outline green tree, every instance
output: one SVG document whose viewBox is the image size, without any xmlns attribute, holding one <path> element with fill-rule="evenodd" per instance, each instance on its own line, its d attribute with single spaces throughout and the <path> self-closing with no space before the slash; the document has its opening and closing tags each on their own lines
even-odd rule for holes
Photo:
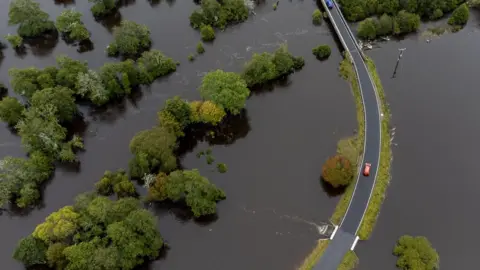
<svg viewBox="0 0 480 270">
<path fill-rule="evenodd" d="M 62 243 L 54 243 L 48 247 L 48 249 L 46 252 L 46 256 L 49 267 L 54 268 L 59 270 L 64 269 L 68 263 L 63 252 L 67 245 Z"/>
<path fill-rule="evenodd" d="M 368 40 L 372 40 L 376 38 L 377 34 L 377 28 L 378 28 L 376 20 L 372 18 L 367 18 L 359 23 L 357 31 L 357 34 L 360 39 Z"/>
<path fill-rule="evenodd" d="M 315 9 L 312 15 L 312 20 L 315 25 L 320 25 L 323 19 L 323 17 L 321 11 L 319 9 Z"/>
<path fill-rule="evenodd" d="M 191 122 L 203 122 L 201 123 L 216 125 L 222 121 L 226 114 L 224 110 L 219 106 L 213 102 L 208 100 L 203 102 L 198 101 L 190 103 L 191 117 Z"/>
<path fill-rule="evenodd" d="M 226 198 L 225 194 L 222 190 L 217 188 L 214 184 L 210 183 L 208 179 L 200 175 L 199 170 L 190 170 L 180 171 L 178 170 L 173 172 L 168 176 L 162 173 L 158 175 L 153 185 L 149 188 L 148 192 L 147 199 L 151 201 L 162 201 L 168 199 L 175 202 L 178 201 L 185 201 L 186 203 L 191 209 L 195 217 L 213 214 L 216 212 L 216 204 L 217 202 Z"/>
<path fill-rule="evenodd" d="M 213 41 L 215 38 L 215 32 L 213 28 L 209 25 L 202 25 L 200 28 L 201 37 L 203 41 Z"/>
<path fill-rule="evenodd" d="M 110 63 L 106 63 L 100 68 L 100 72 L 99 74 L 103 84 L 110 98 L 110 99 L 115 98 L 122 97 L 131 93 L 132 87 L 137 85 L 141 83 L 141 78 L 140 73 L 135 65 L 134 61 L 130 59 L 122 62 Z"/>
<path fill-rule="evenodd" d="M 120 170 L 113 173 L 109 171 L 105 171 L 103 178 L 95 184 L 96 191 L 101 195 L 108 196 L 114 192 L 119 197 L 123 197 L 134 196 L 136 193 L 135 187 L 126 174 L 124 170 Z"/>
<path fill-rule="evenodd" d="M 245 21 L 248 17 L 248 9 L 245 4 L 244 0 L 225 0 L 220 3 L 216 0 L 202 0 L 201 3 L 201 7 L 193 12 L 190 17 L 190 22 L 193 28 L 198 28 L 204 25 L 210 25 L 221 29 L 225 28 L 227 24 Z"/>
<path fill-rule="evenodd" d="M 398 256 L 397 265 L 400 269 L 407 270 L 413 269 L 434 270 L 439 269 L 439 256 L 435 249 L 431 245 L 427 238 L 419 236 L 420 237 L 414 237 L 406 235 L 400 237 L 393 251 L 394 255 Z"/>
<path fill-rule="evenodd" d="M 117 6 L 118 0 L 89 0 L 89 2 L 93 2 L 94 4 L 91 8 L 91 10 L 94 16 L 103 16 L 107 15 L 111 13 L 117 9 Z"/>
<path fill-rule="evenodd" d="M 31 266 L 40 264 L 44 264 L 46 261 L 45 255 L 47 248 L 46 244 L 40 240 L 35 238 L 32 236 L 27 236 L 29 237 L 22 238 L 17 246 L 13 255 L 13 258 L 23 263 L 27 266 Z"/>
<path fill-rule="evenodd" d="M 68 35 L 69 39 L 81 41 L 86 40 L 90 38 L 90 34 L 81 21 L 82 14 L 79 12 L 72 9 L 70 10 L 65 10 L 57 17 L 56 22 L 56 26 L 59 31 Z"/>
<path fill-rule="evenodd" d="M 176 149 L 176 136 L 167 130 L 161 127 L 156 127 L 149 130 L 145 130 L 138 133 L 133 137 L 130 143 L 130 151 L 136 155 L 142 153 L 147 154 L 149 162 L 153 166 L 151 167 L 161 165 L 161 171 L 169 171 L 173 170 L 177 167 L 176 158 L 173 151 Z"/>
<path fill-rule="evenodd" d="M 26 183 L 20 190 L 18 193 L 18 197 L 16 201 L 17 206 L 21 208 L 25 208 L 31 205 L 35 204 L 35 203 L 40 197 L 40 193 L 38 189 L 38 187 L 36 183 Z"/>
<path fill-rule="evenodd" d="M 420 16 L 416 14 L 412 14 L 404 11 L 403 10 L 399 12 L 395 18 L 394 23 L 394 34 L 399 35 L 417 31 L 420 25 Z"/>
<path fill-rule="evenodd" d="M 312 49 L 312 53 L 317 57 L 315 58 L 322 60 L 326 59 L 330 56 L 331 52 L 331 50 L 329 46 L 325 44 L 324 45 L 320 45 Z"/>
<path fill-rule="evenodd" d="M 156 79 L 160 77 L 171 73 L 176 71 L 176 64 L 173 59 L 168 57 L 164 55 L 161 51 L 153 49 L 149 51 L 142 53 L 142 55 L 137 61 L 138 67 L 140 71 L 142 78 L 142 83 L 150 84 Z"/>
<path fill-rule="evenodd" d="M 76 231 L 78 227 L 78 223 L 80 216 L 77 212 L 75 212 L 73 206 L 66 206 L 53 213 L 46 218 L 44 223 L 42 223 L 37 226 L 32 234 L 32 236 L 45 242 L 46 243 L 50 243 L 64 240 L 69 237 L 73 235 Z"/>
<path fill-rule="evenodd" d="M 383 0 L 378 2 L 378 8 L 377 12 L 380 14 L 386 13 L 387 14 L 392 15 L 396 14 L 399 10 L 400 9 L 400 5 L 399 0 Z"/>
<path fill-rule="evenodd" d="M 203 54 L 205 51 L 204 47 L 202 42 L 198 42 L 196 48 L 197 53 L 199 54 Z"/>
<path fill-rule="evenodd" d="M 336 188 L 340 186 L 345 186 L 349 185 L 352 181 L 354 176 L 354 171 L 350 162 L 348 159 L 339 155 L 334 156 L 329 158 L 325 163 L 322 168 L 322 179 L 327 182 L 331 185 Z"/>
<path fill-rule="evenodd" d="M 225 72 L 221 70 L 217 70 L 208 73 L 202 80 L 202 83 L 200 87 L 200 91 L 202 98 L 212 101 L 226 110 L 235 115 L 240 113 L 241 109 L 243 109 L 250 92 L 245 81 L 237 74 L 232 72 Z"/>
<path fill-rule="evenodd" d="M 8 73 L 11 78 L 11 84 L 15 92 L 25 97 L 30 98 L 35 92 L 40 90 L 44 88 L 55 87 L 55 78 L 51 76 L 50 72 L 40 70 L 34 67 L 30 67 L 23 69 L 11 68 Z M 47 70 L 51 72 L 51 69 Z"/>
<path fill-rule="evenodd" d="M 54 23 L 49 20 L 49 15 L 45 12 L 41 10 L 39 4 L 32 0 L 14 0 L 10 2 L 9 9 L 9 25 L 19 25 L 17 32 L 20 36 L 25 37 L 33 37 L 41 35 L 47 31 L 50 31 L 55 29 Z"/>
<path fill-rule="evenodd" d="M 272 61 L 275 66 L 275 70 L 276 77 L 279 77 L 287 75 L 291 73 L 294 69 L 294 65 L 295 65 L 293 56 L 289 53 L 287 48 L 286 45 L 282 45 L 273 53 L 273 57 Z"/>
<path fill-rule="evenodd" d="M 468 22 L 469 16 L 469 9 L 466 3 L 464 3 L 454 10 L 448 21 L 448 24 L 453 25 L 463 26 L 464 25 Z"/>
<path fill-rule="evenodd" d="M 272 60 L 273 56 L 267 53 L 257 54 L 255 53 L 250 61 L 246 63 L 242 76 L 246 82 L 248 86 L 260 85 L 265 83 L 276 78 L 276 69 L 275 65 Z"/>
<path fill-rule="evenodd" d="M 104 86 L 100 77 L 97 72 L 89 69 L 87 73 L 78 73 L 77 84 L 76 83 L 77 94 L 83 97 L 88 97 L 94 104 L 99 106 L 103 105 L 109 101 L 110 96 L 108 90 Z"/>
<path fill-rule="evenodd" d="M 9 124 L 11 126 L 15 126 L 22 118 L 22 114 L 25 108 L 24 107 L 16 98 L 12 97 L 4 97 L 0 102 L 0 119 L 5 122 Z"/>
<path fill-rule="evenodd" d="M 377 23 L 376 34 L 378 36 L 386 36 L 392 34 L 393 30 L 393 27 L 394 23 L 392 17 L 386 14 L 383 14 L 379 19 Z"/>
<path fill-rule="evenodd" d="M 150 31 L 147 26 L 142 24 L 138 24 L 135 22 L 127 20 L 122 20 L 120 27 L 115 27 L 114 32 L 114 41 L 108 46 L 107 50 L 108 54 L 112 56 L 118 54 L 129 56 L 134 56 L 149 48 L 151 44 Z"/>
<path fill-rule="evenodd" d="M 134 178 L 139 179 L 143 177 L 145 175 L 150 173 L 154 167 L 158 165 L 155 161 L 151 161 L 146 153 L 141 152 L 136 154 L 135 154 L 133 158 L 129 161 L 129 172 L 131 177 Z"/>
<path fill-rule="evenodd" d="M 37 92 L 32 96 L 31 101 L 32 106 L 40 108 L 45 105 L 49 104 L 55 107 L 55 113 L 60 122 L 67 122 L 71 121 L 77 112 L 77 107 L 75 103 L 75 99 L 73 96 L 73 91 L 65 87 L 57 87 L 53 88 L 46 88 L 42 90 Z"/>
<path fill-rule="evenodd" d="M 79 74 L 87 73 L 88 69 L 87 62 L 85 61 L 76 60 L 64 55 L 61 55 L 56 58 L 57 66 L 58 64 L 59 68 L 56 74 L 56 82 L 61 85 L 69 88 L 75 90 L 76 94 L 78 90 L 76 87 Z"/>
<path fill-rule="evenodd" d="M 22 37 L 18 35 L 13 35 L 9 34 L 5 36 L 5 38 L 11 45 L 14 49 L 16 49 L 21 48 L 23 44 L 23 39 Z"/>
<path fill-rule="evenodd" d="M 190 122 L 191 116 L 191 110 L 189 105 L 187 101 L 183 100 L 178 96 L 173 97 L 175 98 L 171 98 L 167 100 L 166 100 L 164 108 L 161 110 L 167 112 L 174 117 L 175 121 L 180 124 L 181 129 L 185 128 Z"/>
</svg>

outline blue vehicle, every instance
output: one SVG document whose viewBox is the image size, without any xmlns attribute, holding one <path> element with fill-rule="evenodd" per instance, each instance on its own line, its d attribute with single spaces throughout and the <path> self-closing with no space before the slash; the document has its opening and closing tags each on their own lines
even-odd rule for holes
<svg viewBox="0 0 480 270">
<path fill-rule="evenodd" d="M 333 4 L 332 0 L 325 0 L 326 4 L 329 9 L 332 9 L 333 8 Z"/>
</svg>

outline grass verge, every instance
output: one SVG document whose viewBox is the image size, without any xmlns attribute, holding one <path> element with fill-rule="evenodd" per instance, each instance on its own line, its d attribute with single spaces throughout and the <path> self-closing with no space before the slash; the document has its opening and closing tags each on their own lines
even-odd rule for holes
<svg viewBox="0 0 480 270">
<path fill-rule="evenodd" d="M 358 258 L 354 251 L 348 251 L 345 255 L 342 261 L 342 262 L 337 269 L 338 270 L 350 270 L 355 268 L 358 264 L 359 259 Z"/>
<path fill-rule="evenodd" d="M 299 270 L 309 270 L 313 268 L 313 267 L 322 255 L 329 243 L 331 241 L 327 239 L 325 240 L 319 240 L 316 247 L 314 249 L 309 255 L 310 256 L 306 257 L 302 264 L 298 269 Z"/>
<path fill-rule="evenodd" d="M 390 170 L 392 157 L 391 146 L 391 138 L 389 130 L 390 118 L 390 113 L 386 102 L 385 95 L 381 82 L 374 63 L 370 58 L 366 57 L 366 64 L 372 79 L 376 87 L 381 104 L 380 105 L 380 109 L 383 116 L 381 120 L 381 146 L 379 166 L 377 173 L 377 176 L 374 188 L 371 196 L 370 201 L 358 232 L 359 238 L 364 240 L 369 238 L 374 228 L 382 204 L 386 194 L 386 190 L 390 181 Z"/>
</svg>

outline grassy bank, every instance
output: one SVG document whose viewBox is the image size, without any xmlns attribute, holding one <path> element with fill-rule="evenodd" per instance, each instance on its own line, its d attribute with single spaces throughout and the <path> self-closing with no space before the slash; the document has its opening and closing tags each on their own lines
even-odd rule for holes
<svg viewBox="0 0 480 270">
<path fill-rule="evenodd" d="M 354 269 L 357 265 L 359 260 L 356 254 L 352 251 L 348 251 L 345 255 L 340 266 L 336 269 L 339 270 L 349 270 Z"/>
<path fill-rule="evenodd" d="M 370 74 L 377 89 L 377 92 L 381 102 L 380 107 L 381 112 L 383 115 L 381 122 L 381 149 L 379 167 L 377 173 L 376 181 L 370 201 L 358 233 L 359 239 L 368 239 L 372 232 L 378 216 L 380 212 L 380 209 L 386 194 L 386 190 L 389 184 L 390 178 L 390 170 L 392 157 L 391 146 L 391 138 L 389 130 L 390 118 L 390 113 L 386 102 L 385 95 L 381 82 L 374 63 L 368 56 L 366 63 Z"/>
<path fill-rule="evenodd" d="M 319 240 L 316 247 L 314 249 L 305 259 L 302 264 L 298 269 L 299 270 L 308 270 L 312 269 L 315 264 L 320 258 L 327 247 L 330 241 L 330 240 L 326 239 L 328 240 Z"/>
</svg>

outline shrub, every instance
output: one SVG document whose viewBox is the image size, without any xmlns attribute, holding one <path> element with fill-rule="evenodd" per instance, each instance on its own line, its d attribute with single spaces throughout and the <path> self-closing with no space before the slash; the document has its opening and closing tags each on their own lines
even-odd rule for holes
<svg viewBox="0 0 480 270">
<path fill-rule="evenodd" d="M 367 18 L 359 23 L 357 31 L 357 34 L 360 39 L 368 40 L 372 40 L 376 38 L 377 34 L 377 29 L 378 27 L 376 22 L 375 19 L 371 18 Z"/>
<path fill-rule="evenodd" d="M 89 0 L 89 2 L 93 2 L 94 4 L 91 8 L 92 14 L 95 16 L 103 16 L 107 15 L 111 13 L 117 9 L 117 6 L 118 0 Z"/>
<path fill-rule="evenodd" d="M 239 114 L 241 110 L 245 107 L 246 100 L 250 93 L 246 83 L 238 74 L 231 72 L 226 72 L 221 70 L 217 70 L 208 73 L 202 80 L 202 83 L 200 87 L 200 91 L 202 98 L 213 101 L 216 104 L 233 114 Z"/>
<path fill-rule="evenodd" d="M 222 5 L 216 0 L 202 0 L 201 3 L 201 7 L 193 12 L 190 17 L 190 22 L 193 28 L 198 28 L 204 25 L 210 25 L 221 29 L 225 28 L 227 24 L 239 22 L 244 21 L 248 18 L 248 9 L 245 4 L 244 0 L 227 0 L 221 1 Z"/>
<path fill-rule="evenodd" d="M 397 263 L 397 267 L 404 270 L 417 269 L 431 270 L 435 270 L 439 268 L 439 256 L 435 249 L 431 245 L 427 238 L 423 237 L 414 237 L 406 235 L 399 238 L 393 252 L 398 258 Z"/>
<path fill-rule="evenodd" d="M 330 56 L 331 52 L 331 48 L 327 45 L 320 45 L 313 49 L 312 48 L 312 52 L 317 58 L 318 59 L 322 59 L 320 60 L 326 59 Z"/>
<path fill-rule="evenodd" d="M 217 168 L 218 172 L 222 173 L 226 173 L 228 169 L 226 164 L 222 163 L 218 163 L 217 166 Z"/>
<path fill-rule="evenodd" d="M 21 120 L 22 116 L 22 114 L 25 108 L 24 107 L 16 98 L 12 97 L 4 97 L 0 102 L 0 119 L 5 122 L 9 124 L 10 126 L 14 126 Z"/>
<path fill-rule="evenodd" d="M 354 170 L 349 160 L 345 157 L 338 155 L 329 158 L 325 163 L 322 168 L 322 179 L 327 182 L 331 185 L 336 188 L 342 186 L 346 186 L 350 184 L 353 180 L 354 174 Z"/>
<path fill-rule="evenodd" d="M 394 23 L 394 34 L 399 35 L 417 31 L 420 25 L 420 16 L 416 14 L 409 13 L 403 10 L 399 12 L 395 18 Z"/>
<path fill-rule="evenodd" d="M 438 8 L 439 9 L 435 9 L 435 11 L 433 13 L 430 17 L 431 20 L 436 20 L 442 18 L 444 14 L 442 10 Z"/>
<path fill-rule="evenodd" d="M 315 9 L 315 10 L 312 15 L 312 20 L 315 25 L 320 25 L 322 21 L 322 14 L 320 10 L 319 9 Z"/>
<path fill-rule="evenodd" d="M 392 34 L 393 32 L 394 23 L 392 17 L 386 14 L 383 14 L 379 19 L 377 23 L 376 35 L 379 36 L 386 36 Z"/>
<path fill-rule="evenodd" d="M 120 27 L 115 27 L 114 32 L 114 41 L 108 46 L 107 50 L 108 54 L 112 56 L 117 54 L 121 54 L 129 56 L 133 56 L 138 54 L 143 51 L 148 49 L 151 46 L 150 31 L 147 26 L 142 24 L 138 24 L 132 21 L 125 20 L 121 22 Z"/>
<path fill-rule="evenodd" d="M 215 38 L 215 33 L 213 29 L 210 25 L 202 25 L 200 29 L 201 37 L 203 41 L 213 41 Z"/>
<path fill-rule="evenodd" d="M 159 50 L 154 49 L 143 53 L 137 61 L 138 68 L 141 74 L 141 82 L 146 84 L 150 84 L 156 79 L 160 77 L 171 73 L 176 71 L 176 64 L 173 59 L 166 56 Z"/>
<path fill-rule="evenodd" d="M 464 25 L 468 22 L 469 16 L 469 9 L 466 3 L 464 3 L 454 10 L 448 21 L 448 24 L 453 25 Z"/>
<path fill-rule="evenodd" d="M 203 54 L 205 51 L 204 46 L 203 48 L 203 44 L 202 42 L 198 42 L 196 48 L 197 53 L 199 54 Z"/>
<path fill-rule="evenodd" d="M 22 37 L 18 35 L 13 35 L 9 34 L 5 36 L 5 38 L 11 45 L 14 49 L 16 49 L 21 47 L 23 42 L 23 38 Z"/>
<path fill-rule="evenodd" d="M 17 31 L 20 36 L 25 37 L 34 37 L 39 36 L 43 34 L 48 31 L 54 30 L 55 26 L 53 22 L 49 20 L 49 15 L 45 12 L 40 9 L 40 5 L 36 2 L 32 0 L 14 0 L 10 2 L 9 9 L 9 22 L 8 20 L 9 25 L 15 25 L 20 24 Z"/>
<path fill-rule="evenodd" d="M 89 39 L 90 34 L 81 21 L 82 14 L 80 12 L 73 10 L 65 10 L 57 17 L 56 24 L 57 29 L 61 32 L 67 34 L 70 40 L 76 40 L 81 41 Z"/>
<path fill-rule="evenodd" d="M 192 62 L 196 59 L 195 58 L 194 54 L 189 54 L 187 58 L 190 62 Z"/>
</svg>

